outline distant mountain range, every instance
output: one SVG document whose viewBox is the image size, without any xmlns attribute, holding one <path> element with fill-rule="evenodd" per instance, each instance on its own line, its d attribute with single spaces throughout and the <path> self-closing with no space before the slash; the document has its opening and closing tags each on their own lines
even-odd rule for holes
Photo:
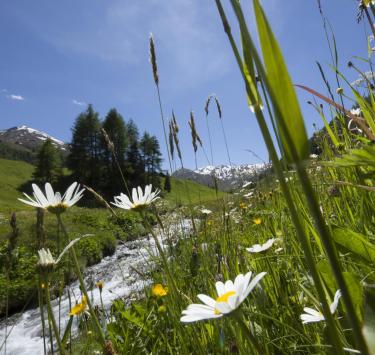
<svg viewBox="0 0 375 355">
<path fill-rule="evenodd" d="M 249 186 L 250 184 L 255 182 L 265 175 L 271 168 L 271 164 L 246 164 L 244 165 L 231 165 L 208 166 L 200 168 L 196 170 L 184 169 L 180 169 L 173 173 L 172 177 L 194 181 L 211 187 L 215 187 L 215 179 L 219 190 L 228 191 L 245 186 Z"/>
<path fill-rule="evenodd" d="M 39 148 L 43 143 L 43 142 L 49 138 L 52 142 L 60 151 L 63 156 L 67 154 L 69 149 L 68 145 L 60 140 L 53 137 L 44 132 L 22 125 L 23 126 L 14 127 L 0 131 L 0 158 L 25 161 L 31 163 L 35 163 L 36 154 Z"/>
</svg>

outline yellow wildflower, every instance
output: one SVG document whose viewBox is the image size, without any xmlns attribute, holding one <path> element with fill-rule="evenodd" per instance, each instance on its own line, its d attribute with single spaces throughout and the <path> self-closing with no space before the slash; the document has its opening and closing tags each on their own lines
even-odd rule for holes
<svg viewBox="0 0 375 355">
<path fill-rule="evenodd" d="M 168 288 L 166 287 L 164 288 L 161 284 L 157 284 L 152 287 L 152 292 L 153 296 L 157 297 L 161 297 L 166 296 L 168 292 Z"/>
<path fill-rule="evenodd" d="M 243 202 L 242 201 L 239 205 L 240 208 L 242 209 L 246 209 L 247 207 L 245 203 Z"/>
<path fill-rule="evenodd" d="M 72 316 L 76 316 L 81 314 L 86 311 L 87 305 L 87 300 L 85 296 L 83 296 L 81 301 L 82 302 L 77 304 L 70 310 L 69 315 Z"/>
<path fill-rule="evenodd" d="M 257 225 L 260 225 L 262 223 L 262 219 L 258 217 L 258 218 L 253 219 L 253 223 Z"/>
</svg>

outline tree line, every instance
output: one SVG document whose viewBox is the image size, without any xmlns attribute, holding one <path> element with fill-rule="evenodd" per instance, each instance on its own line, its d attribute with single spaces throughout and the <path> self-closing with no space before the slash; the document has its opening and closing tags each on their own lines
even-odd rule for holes
<svg viewBox="0 0 375 355">
<path fill-rule="evenodd" d="M 116 109 L 111 109 L 102 121 L 91 104 L 87 109 L 76 118 L 72 131 L 72 140 L 69 145 L 70 149 L 66 159 L 62 159 L 60 153 L 50 140 L 46 140 L 39 150 L 34 178 L 37 182 L 42 183 L 49 181 L 58 184 L 64 179 L 74 180 L 91 187 L 108 199 L 121 192 L 126 192 L 126 186 L 130 189 L 136 186 L 148 184 L 159 187 L 160 181 L 162 157 L 158 140 L 155 136 L 145 132 L 141 136 L 137 126 L 133 120 L 126 121 Z"/>
</svg>

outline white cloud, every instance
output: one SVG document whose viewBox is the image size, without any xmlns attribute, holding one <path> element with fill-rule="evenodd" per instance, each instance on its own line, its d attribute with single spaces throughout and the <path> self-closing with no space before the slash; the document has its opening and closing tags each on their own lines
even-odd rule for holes
<svg viewBox="0 0 375 355">
<path fill-rule="evenodd" d="M 16 95 L 13 94 L 5 96 L 9 99 L 19 101 L 23 101 L 26 99 L 22 96 L 20 95 Z"/>
<path fill-rule="evenodd" d="M 73 98 L 72 103 L 79 106 L 85 106 L 88 104 L 82 101 L 79 101 L 74 99 Z"/>
</svg>

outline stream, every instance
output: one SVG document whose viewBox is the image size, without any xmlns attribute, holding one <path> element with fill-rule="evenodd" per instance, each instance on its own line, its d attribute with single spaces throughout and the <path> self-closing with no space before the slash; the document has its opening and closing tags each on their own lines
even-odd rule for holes
<svg viewBox="0 0 375 355">
<path fill-rule="evenodd" d="M 100 263 L 86 268 L 84 276 L 86 286 L 94 285 L 98 281 L 104 281 L 102 293 L 103 306 L 108 309 L 114 300 L 120 298 L 129 300 L 136 299 L 138 294 L 151 282 L 140 277 L 138 272 L 147 273 L 153 265 L 149 255 L 157 255 L 154 239 L 145 237 L 133 241 L 125 242 L 118 245 L 115 253 L 111 256 L 105 257 Z M 8 336 L 6 344 L 6 355 L 35 355 L 44 354 L 41 319 L 39 308 L 35 308 L 8 317 L 7 328 Z M 76 300 L 80 303 L 81 297 L 78 280 L 64 288 L 61 299 L 60 310 L 61 320 L 61 329 L 64 330 L 69 318 L 70 308 L 69 304 L 68 289 L 74 306 Z M 181 237 L 188 234 L 190 229 L 190 220 L 183 220 L 179 223 L 173 224 L 171 228 L 163 233 L 158 231 L 160 243 L 165 247 L 167 238 Z M 101 306 L 99 289 L 92 286 L 92 290 L 88 291 L 94 305 Z M 5 320 L 1 320 L 0 325 L 0 353 L 5 354 L 3 343 L 5 338 Z M 56 320 L 58 320 L 58 298 L 51 302 Z M 50 347 L 48 336 L 46 340 L 47 352 Z M 76 327 L 72 327 L 72 333 L 76 332 Z"/>
</svg>

